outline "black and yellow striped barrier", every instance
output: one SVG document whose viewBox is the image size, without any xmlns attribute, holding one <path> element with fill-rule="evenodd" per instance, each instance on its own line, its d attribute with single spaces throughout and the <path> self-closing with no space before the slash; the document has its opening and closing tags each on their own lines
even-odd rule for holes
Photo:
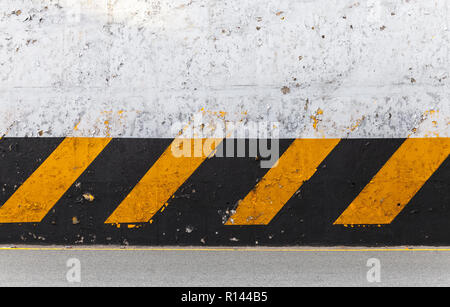
<svg viewBox="0 0 450 307">
<path fill-rule="evenodd" d="M 213 156 L 213 149 L 196 157 L 175 157 L 170 150 L 173 139 L 49 138 L 5 138 L 0 140 L 0 188 L 0 243 L 57 243 L 179 245 L 289 245 L 303 244 L 348 245 L 450 244 L 450 175 L 449 168 L 450 138 L 404 139 L 280 139 L 281 154 L 276 168 L 262 170 L 256 157 L 238 158 L 222 158 Z"/>
</svg>

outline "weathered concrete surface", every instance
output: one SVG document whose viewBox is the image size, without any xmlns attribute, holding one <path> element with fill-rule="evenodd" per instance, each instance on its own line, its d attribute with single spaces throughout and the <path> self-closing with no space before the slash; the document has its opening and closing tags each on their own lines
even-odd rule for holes
<svg viewBox="0 0 450 307">
<path fill-rule="evenodd" d="M 275 121 L 281 123 L 281 137 L 365 137 L 448 136 L 450 107 L 449 52 L 450 2 L 445 0 L 386 0 L 382 1 L 330 0 L 198 0 L 102 0 L 17 0 L 0 2 L 0 132 L 9 136 L 98 136 L 172 138 L 170 126 L 179 121 L 186 122 L 201 109 L 227 112 L 227 120 L 244 115 L 251 121 Z"/>
</svg>

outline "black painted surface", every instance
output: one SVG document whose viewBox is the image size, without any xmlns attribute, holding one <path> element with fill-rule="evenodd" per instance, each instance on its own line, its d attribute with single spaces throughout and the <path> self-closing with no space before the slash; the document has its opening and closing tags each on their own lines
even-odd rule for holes
<svg viewBox="0 0 450 307">
<path fill-rule="evenodd" d="M 266 173 L 268 169 L 261 169 L 258 159 L 253 158 L 208 158 L 179 189 L 165 210 L 156 214 L 152 223 L 138 224 L 139 228 L 118 227 L 103 223 L 170 144 L 170 139 L 114 139 L 56 204 L 40 224 L 0 224 L 0 243 L 53 244 L 120 244 L 143 245 L 268 245 L 272 246 L 311 245 L 450 245 L 450 183 L 449 158 L 438 170 L 391 225 L 348 228 L 332 224 L 356 197 L 405 140 L 399 139 L 343 140 L 323 162 L 317 172 L 283 208 L 268 226 L 224 226 L 230 213 Z M 5 138 L 0 141 L 0 200 L 3 204 L 13 193 L 51 153 L 63 139 L 30 138 L 16 139 Z M 288 148 L 293 140 L 280 140 L 280 155 Z M 82 195 L 87 192 L 95 196 L 93 203 L 85 200 Z M 77 217 L 79 223 L 75 225 L 71 222 L 73 217 Z"/>
</svg>

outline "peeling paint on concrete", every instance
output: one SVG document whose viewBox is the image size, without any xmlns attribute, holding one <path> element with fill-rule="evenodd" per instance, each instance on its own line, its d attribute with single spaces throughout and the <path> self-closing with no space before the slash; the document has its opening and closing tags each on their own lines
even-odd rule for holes
<svg viewBox="0 0 450 307">
<path fill-rule="evenodd" d="M 76 136 L 113 137 L 172 138 L 170 127 L 176 122 L 186 122 L 201 108 L 236 114 L 246 112 L 249 121 L 281 122 L 280 138 L 302 138 L 317 137 L 317 132 L 309 120 L 313 110 L 323 109 L 320 125 L 320 136 L 330 138 L 367 138 L 422 137 L 429 136 L 428 132 L 417 128 L 427 110 L 434 110 L 440 114 L 439 135 L 447 138 L 449 134 L 450 111 L 449 48 L 450 2 L 443 0 L 424 1 L 418 0 L 405 1 L 301 0 L 262 1 L 240 0 L 151 0 L 147 1 L 131 0 L 78 1 L 72 0 L 18 0 L 0 2 L 0 94 L 1 100 L 0 133 L 12 137 L 59 137 L 73 134 L 77 126 Z M 355 129 L 350 129 L 360 118 L 364 118 Z"/>
</svg>

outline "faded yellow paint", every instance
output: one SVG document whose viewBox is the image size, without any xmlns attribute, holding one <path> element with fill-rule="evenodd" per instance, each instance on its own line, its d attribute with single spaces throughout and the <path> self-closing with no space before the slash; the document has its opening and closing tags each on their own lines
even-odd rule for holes
<svg viewBox="0 0 450 307">
<path fill-rule="evenodd" d="M 182 156 L 178 157 L 173 154 L 173 146 L 177 147 L 183 144 L 184 140 L 176 139 L 166 150 L 135 187 L 108 219 L 105 223 L 113 224 L 126 223 L 140 223 L 149 222 L 152 218 L 167 202 L 171 197 L 179 188 L 209 156 L 213 154 L 217 146 L 223 139 L 211 139 L 187 140 L 187 143 L 191 145 L 191 153 L 196 154 L 191 157 Z M 198 141 L 200 141 L 202 150 L 198 150 Z M 206 146 L 208 144 L 213 146 Z"/>
<path fill-rule="evenodd" d="M 88 193 L 84 193 L 86 194 L 83 194 L 83 198 L 86 200 L 90 202 L 92 202 L 96 199 L 95 198 L 92 194 Z"/>
<path fill-rule="evenodd" d="M 271 169 L 248 195 L 239 204 L 235 214 L 229 219 L 226 225 L 267 225 L 275 216 L 300 187 L 316 173 L 317 168 L 336 146 L 341 141 L 338 139 L 296 139 L 278 161 L 278 166 Z"/>
<path fill-rule="evenodd" d="M 365 120 L 365 116 L 363 116 L 363 117 L 357 120 L 356 123 L 350 126 L 349 130 L 352 132 L 354 131 L 361 126 L 362 122 Z"/>
<path fill-rule="evenodd" d="M 324 114 L 324 112 L 323 110 L 319 108 L 316 112 L 315 115 L 310 116 L 310 117 L 313 121 L 313 127 L 316 131 L 318 129 L 318 125 L 320 121 L 320 119 L 319 117 Z"/>
<path fill-rule="evenodd" d="M 40 222 L 49 211 L 70 187 L 107 145 L 111 139 L 107 138 L 66 138 L 56 149 L 29 178 L 25 181 L 4 205 L 0 207 L 0 223 L 19 223 Z"/>
<path fill-rule="evenodd" d="M 390 224 L 405 207 L 450 154 L 450 138 L 439 138 L 437 139 L 407 139 L 404 143 L 346 210 L 338 219 L 334 224 L 348 225 L 357 224 Z"/>
</svg>

